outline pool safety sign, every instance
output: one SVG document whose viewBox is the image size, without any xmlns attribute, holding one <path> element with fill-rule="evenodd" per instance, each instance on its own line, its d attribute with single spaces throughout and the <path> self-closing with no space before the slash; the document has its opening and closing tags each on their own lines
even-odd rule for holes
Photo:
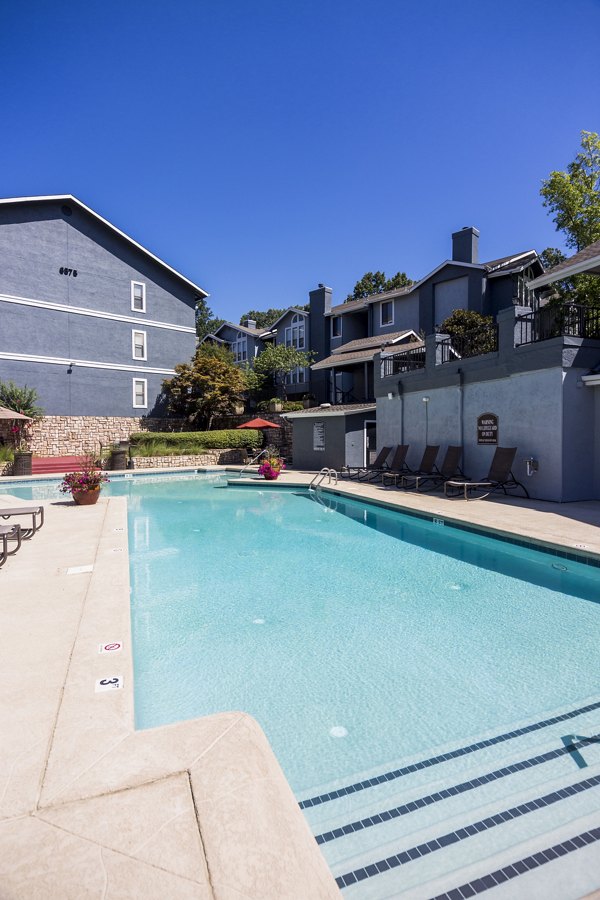
<svg viewBox="0 0 600 900">
<path fill-rule="evenodd" d="M 492 413 L 484 413 L 477 418 L 477 444 L 490 444 L 497 445 L 498 441 L 498 416 Z"/>
<path fill-rule="evenodd" d="M 325 451 L 325 424 L 322 422 L 313 423 L 313 451 Z"/>
</svg>

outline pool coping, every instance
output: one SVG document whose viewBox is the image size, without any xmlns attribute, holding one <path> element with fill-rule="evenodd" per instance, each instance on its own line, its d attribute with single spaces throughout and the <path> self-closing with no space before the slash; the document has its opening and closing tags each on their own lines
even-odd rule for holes
<svg viewBox="0 0 600 900">
<path fill-rule="evenodd" d="M 143 731 L 135 731 L 126 498 L 101 498 L 95 507 L 78 507 L 67 501 L 46 501 L 46 525 L 2 568 L 0 587 L 8 589 L 2 611 L 3 634 L 11 649 L 2 667 L 10 686 L 2 706 L 3 733 L 9 737 L 0 756 L 0 856 L 3 860 L 3 887 L 10 895 L 75 897 L 152 896 L 218 898 L 290 898 L 307 895 L 327 900 L 340 894 L 265 736 L 255 720 L 243 712 L 226 712 Z M 96 692 L 99 682 L 122 676 L 122 688 Z M 42 617 L 44 644 L 28 639 Z M 121 643 L 119 651 L 98 652 L 107 643 Z M 27 505 L 27 501 L 15 500 L 10 505 Z"/>
</svg>

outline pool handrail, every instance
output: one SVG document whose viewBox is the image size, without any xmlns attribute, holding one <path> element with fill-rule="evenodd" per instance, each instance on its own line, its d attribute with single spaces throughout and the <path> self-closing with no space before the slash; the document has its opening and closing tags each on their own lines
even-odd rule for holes
<svg viewBox="0 0 600 900">
<path fill-rule="evenodd" d="M 251 466 L 263 455 L 268 452 L 266 448 L 260 451 L 252 460 L 246 463 L 238 473 L 238 478 L 242 479 L 241 478 L 245 470 Z"/>
</svg>

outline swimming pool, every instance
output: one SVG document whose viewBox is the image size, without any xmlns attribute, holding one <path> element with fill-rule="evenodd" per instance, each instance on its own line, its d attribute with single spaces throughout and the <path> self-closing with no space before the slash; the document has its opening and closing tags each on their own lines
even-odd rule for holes
<svg viewBox="0 0 600 900">
<path fill-rule="evenodd" d="M 389 772 L 399 759 L 427 757 L 441 746 L 460 746 L 479 735 L 500 733 L 514 722 L 543 717 L 547 711 L 575 706 L 598 692 L 597 659 L 599 568 L 342 498 L 324 494 L 320 503 L 301 492 L 224 487 L 219 475 L 113 480 L 107 491 L 128 497 L 135 674 L 136 724 L 144 728 L 228 709 L 242 709 L 253 715 L 264 729 L 298 798 L 321 795 L 326 784 L 353 784 L 363 772 Z M 334 858 L 344 872 L 363 850 L 356 844 Z M 325 832 L 329 812 L 310 821 L 317 834 Z M 35 487 L 13 491 L 27 498 Z"/>
</svg>

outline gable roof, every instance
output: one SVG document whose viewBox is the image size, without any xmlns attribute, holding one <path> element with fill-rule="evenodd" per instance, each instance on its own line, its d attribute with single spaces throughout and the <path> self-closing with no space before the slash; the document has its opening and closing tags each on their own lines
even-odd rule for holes
<svg viewBox="0 0 600 900">
<path fill-rule="evenodd" d="M 286 309 L 279 318 L 271 324 L 267 330 L 263 329 L 261 333 L 267 333 L 276 330 L 276 327 L 281 320 L 291 313 L 298 314 L 307 317 L 309 316 L 309 311 L 300 309 L 296 307 L 292 306 Z"/>
<path fill-rule="evenodd" d="M 416 341 L 418 335 L 411 329 L 406 329 L 402 331 L 375 335 L 350 341 L 332 350 L 332 354 L 341 354 L 374 347 L 379 348 L 396 343 L 412 335 Z"/>
<path fill-rule="evenodd" d="M 392 333 L 386 335 L 382 334 L 361 339 L 351 341 L 333 350 L 330 356 L 313 364 L 310 370 L 320 370 L 330 368 L 335 368 L 360 362 L 367 362 L 373 360 L 374 356 L 385 348 L 390 348 L 411 335 L 416 339 L 408 343 L 407 347 L 417 347 L 422 345 L 414 331 L 410 330 Z"/>
<path fill-rule="evenodd" d="M 416 290 L 429 279 L 446 266 L 455 266 L 466 268 L 478 269 L 488 273 L 490 278 L 501 274 L 506 275 L 513 271 L 517 271 L 539 259 L 536 250 L 530 250 L 514 254 L 484 263 L 468 263 L 455 260 L 445 260 L 423 277 L 409 286 L 390 291 L 372 295 L 368 297 L 334 306 L 328 315 L 340 315 L 346 312 L 356 312 L 366 308 L 371 304 L 397 298 L 408 295 Z"/>
<path fill-rule="evenodd" d="M 117 235 L 172 275 L 200 294 L 204 298 L 208 297 L 209 293 L 176 270 L 146 248 L 97 213 L 73 195 L 69 194 L 45 195 L 28 197 L 6 198 L 0 198 L 0 205 L 7 205 L 28 204 L 46 202 L 65 202 L 74 204 L 98 221 L 109 230 Z"/>
<path fill-rule="evenodd" d="M 541 287 L 577 274 L 586 273 L 600 275 L 600 240 L 598 240 L 552 268 L 537 278 L 528 283 L 529 288 Z"/>
<path fill-rule="evenodd" d="M 215 330 L 214 335 L 217 336 L 222 329 L 226 327 L 242 332 L 244 334 L 254 337 L 260 337 L 264 333 L 263 329 L 250 328 L 246 326 L 226 321 L 224 322 Z"/>
</svg>

